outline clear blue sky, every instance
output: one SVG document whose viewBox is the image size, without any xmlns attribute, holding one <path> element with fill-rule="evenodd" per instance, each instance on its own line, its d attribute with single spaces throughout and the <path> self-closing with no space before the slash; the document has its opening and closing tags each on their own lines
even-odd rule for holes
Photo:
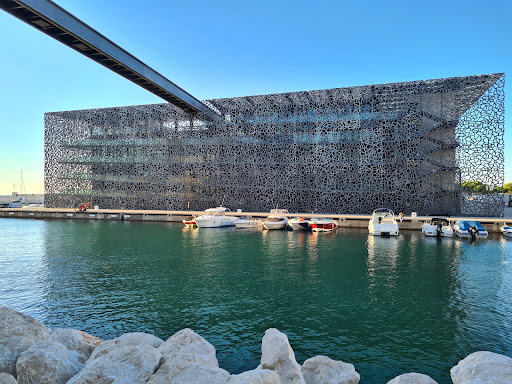
<svg viewBox="0 0 512 384">
<path fill-rule="evenodd" d="M 512 182 L 512 6 L 511 0 L 467 1 L 307 1 L 186 1 L 56 0 L 57 3 L 156 70 L 198 98 L 203 99 L 275 93 L 503 72 L 509 77 L 506 88 L 505 181 Z M 23 170 L 27 193 L 42 193 L 44 161 L 44 112 L 156 103 L 162 100 L 4 12 L 0 12 L 0 194 L 10 194 L 15 183 L 19 189 L 20 169 Z"/>
</svg>

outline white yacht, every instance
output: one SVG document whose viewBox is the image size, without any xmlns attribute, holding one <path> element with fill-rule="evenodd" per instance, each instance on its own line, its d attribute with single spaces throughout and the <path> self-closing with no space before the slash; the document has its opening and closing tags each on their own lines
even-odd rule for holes
<svg viewBox="0 0 512 384">
<path fill-rule="evenodd" d="M 422 227 L 422 232 L 425 236 L 444 237 L 453 237 L 453 230 L 449 223 L 449 222 L 446 218 L 438 217 L 428 217 Z"/>
<path fill-rule="evenodd" d="M 275 229 L 285 229 L 288 223 L 288 217 L 289 213 L 288 210 L 280 209 L 272 209 L 269 215 L 263 222 L 263 227 L 268 230 Z"/>
<path fill-rule="evenodd" d="M 208 209 L 201 215 L 195 218 L 196 225 L 200 228 L 210 228 L 228 226 L 233 226 L 235 221 L 238 220 L 238 217 L 232 216 L 227 216 L 226 213 L 229 212 L 229 209 L 221 206 L 221 207 L 212 208 Z"/>
<path fill-rule="evenodd" d="M 246 216 L 244 216 L 235 221 L 234 224 L 235 225 L 237 229 L 250 228 L 257 228 L 262 227 L 263 223 L 263 221 L 259 219 L 254 219 L 250 217 Z"/>
<path fill-rule="evenodd" d="M 380 208 L 373 211 L 372 216 L 369 222 L 368 228 L 370 235 L 384 235 L 397 236 L 399 231 L 398 224 L 395 218 L 394 213 L 390 209 L 384 208 Z"/>
<path fill-rule="evenodd" d="M 460 238 L 469 237 L 473 239 L 480 238 L 488 238 L 488 233 L 481 224 L 479 221 L 473 221 L 459 220 L 454 223 L 453 229 L 454 231 Z"/>
<path fill-rule="evenodd" d="M 289 229 L 294 230 L 310 230 L 309 220 L 305 219 L 304 217 L 300 217 L 300 218 L 295 217 L 290 219 L 289 219 L 287 224 Z"/>
</svg>

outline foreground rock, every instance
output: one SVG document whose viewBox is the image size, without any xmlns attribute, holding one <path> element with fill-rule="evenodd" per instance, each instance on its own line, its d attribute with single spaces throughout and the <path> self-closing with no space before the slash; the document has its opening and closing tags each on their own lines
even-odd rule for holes
<svg viewBox="0 0 512 384">
<path fill-rule="evenodd" d="M 306 384 L 301 371 L 301 366 L 296 362 L 295 355 L 289 343 L 287 335 L 274 328 L 271 328 L 266 331 L 262 341 L 262 345 L 261 368 L 275 371 L 279 375 L 280 379 L 283 384 Z"/>
<path fill-rule="evenodd" d="M 480 351 L 471 354 L 461 361 L 454 367 L 450 371 L 451 377 L 454 384 L 508 384 L 512 383 L 512 358 L 491 352 L 484 351 Z"/>
<path fill-rule="evenodd" d="M 41 383 L 64 384 L 82 369 L 87 358 L 75 351 L 70 351 L 63 345 L 57 342 L 44 342 L 33 345 L 21 354 L 18 359 L 16 365 L 17 381 L 21 384 L 34 384 Z"/>
<path fill-rule="evenodd" d="M 333 360 L 326 356 L 317 356 L 304 361 L 302 368 L 302 373 L 306 384 L 358 384 L 361 376 L 356 371 L 353 365 L 339 361 Z"/>
<path fill-rule="evenodd" d="M 58 342 L 64 345 L 69 349 L 77 352 L 89 358 L 94 349 L 98 346 L 103 342 L 102 340 L 93 336 L 89 334 L 78 330 L 58 328 L 51 331 L 50 336 L 50 340 Z"/>
<path fill-rule="evenodd" d="M 6 373 L 0 373 L 0 384 L 17 384 L 17 382 L 15 378 L 11 375 Z"/>
<path fill-rule="evenodd" d="M 244 372 L 237 375 L 232 375 L 228 383 L 229 384 L 282 384 L 279 375 L 275 372 L 270 370 L 258 368 L 253 370 Z"/>
<path fill-rule="evenodd" d="M 214 367 L 219 367 L 216 355 L 216 351 L 213 345 L 190 329 L 186 328 L 176 333 L 163 343 L 158 348 L 165 361 L 178 357 L 184 360 L 203 364 Z"/>
<path fill-rule="evenodd" d="M 220 384 L 227 384 L 231 374 L 220 368 L 211 366 L 182 359 L 177 357 L 167 360 L 165 364 L 148 380 L 147 384 L 186 384 L 197 383 Z"/>
<path fill-rule="evenodd" d="M 419 373 L 407 373 L 398 376 L 388 382 L 387 384 L 437 384 L 437 382 L 427 375 Z"/>
<path fill-rule="evenodd" d="M 50 332 L 47 328 L 32 317 L 23 314 L 6 307 L 0 307 L 0 341 L 9 339 L 10 338 L 18 336 L 24 337 L 33 341 L 34 342 L 40 342 L 48 340 Z"/>
<path fill-rule="evenodd" d="M 116 349 L 124 347 L 131 346 L 145 345 L 154 348 L 156 348 L 163 343 L 163 340 L 153 335 L 139 332 L 133 333 L 128 333 L 121 336 L 120 337 L 102 342 L 93 352 L 90 356 L 88 360 L 93 360 L 103 355 L 107 354 Z"/>
<path fill-rule="evenodd" d="M 25 351 L 34 344 L 34 341 L 25 337 L 20 336 L 16 336 L 5 340 L 0 340 L 0 371 L 11 375 L 16 377 L 16 363 L 18 358 L 21 353 Z"/>
<path fill-rule="evenodd" d="M 144 384 L 155 371 L 159 365 L 161 356 L 160 352 L 154 347 L 146 344 L 136 345 L 120 346 L 115 348 L 94 358 L 90 357 L 84 368 L 66 384 L 123 384 L 127 383 L 134 384 Z"/>
<path fill-rule="evenodd" d="M 162 356 L 161 360 L 163 363 L 154 375 L 149 379 L 148 384 L 159 384 L 180 382 L 186 379 L 193 380 L 196 374 L 189 371 L 188 366 L 193 367 L 210 379 L 212 383 L 222 383 L 222 380 L 229 378 L 229 374 L 225 371 L 219 368 L 215 348 L 210 343 L 190 329 L 186 328 L 176 333 L 158 347 L 158 349 Z"/>
</svg>

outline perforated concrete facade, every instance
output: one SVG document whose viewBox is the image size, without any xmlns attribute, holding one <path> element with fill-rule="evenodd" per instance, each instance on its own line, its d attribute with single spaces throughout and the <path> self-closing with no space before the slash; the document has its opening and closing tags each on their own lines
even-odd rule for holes
<svg viewBox="0 0 512 384">
<path fill-rule="evenodd" d="M 188 114 L 168 104 L 149 105 L 49 113 L 45 114 L 45 202 L 48 207 L 72 207 L 85 201 L 103 208 L 198 210 L 220 205 L 247 211 L 268 211 L 277 205 L 295 212 L 342 213 L 370 213 L 374 208 L 384 206 L 399 212 L 437 213 L 494 216 L 501 216 L 504 208 L 496 202 L 500 196 L 492 192 L 476 196 L 462 190 L 462 182 L 477 180 L 492 188 L 503 184 L 504 74 L 484 75 L 313 91 L 209 100 L 205 102 L 220 111 L 224 118 L 212 120 L 201 114 Z"/>
</svg>

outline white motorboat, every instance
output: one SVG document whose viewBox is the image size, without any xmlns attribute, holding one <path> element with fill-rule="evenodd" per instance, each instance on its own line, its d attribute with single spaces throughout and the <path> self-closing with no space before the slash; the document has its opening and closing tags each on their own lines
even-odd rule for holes
<svg viewBox="0 0 512 384">
<path fill-rule="evenodd" d="M 368 228 L 370 235 L 384 235 L 397 236 L 399 231 L 398 224 L 395 218 L 394 213 L 390 209 L 384 208 L 380 208 L 373 211 L 372 216 L 369 222 Z"/>
<path fill-rule="evenodd" d="M 449 223 L 449 222 L 446 218 L 438 217 L 428 217 L 422 227 L 422 232 L 425 236 L 444 237 L 453 237 L 453 230 Z"/>
<path fill-rule="evenodd" d="M 460 220 L 455 222 L 453 229 L 456 235 L 462 238 L 469 237 L 473 239 L 480 238 L 488 238 L 488 233 L 478 221 L 472 221 Z"/>
<path fill-rule="evenodd" d="M 298 218 L 294 217 L 294 218 L 289 219 L 287 224 L 289 229 L 294 230 L 310 230 L 309 220 L 307 220 L 303 217 Z"/>
<path fill-rule="evenodd" d="M 511 226 L 503 225 L 500 229 L 502 232 L 504 236 L 512 238 L 512 228 Z"/>
<path fill-rule="evenodd" d="M 309 221 L 309 223 L 311 227 L 311 230 L 315 232 L 329 232 L 335 230 L 338 226 L 337 222 L 336 221 L 329 218 L 315 218 Z"/>
<path fill-rule="evenodd" d="M 229 212 L 229 209 L 224 207 L 217 207 L 208 209 L 201 215 L 195 218 L 196 225 L 200 228 L 211 228 L 229 226 L 233 226 L 234 222 L 238 220 L 238 217 L 232 216 L 227 216 L 226 213 Z"/>
<path fill-rule="evenodd" d="M 246 216 L 240 218 L 234 222 L 234 226 L 235 225 L 237 229 L 250 228 L 257 228 L 262 227 L 263 223 L 263 221 L 259 219 L 254 219 L 250 217 Z"/>
<path fill-rule="evenodd" d="M 269 216 L 263 221 L 263 227 L 268 230 L 279 229 L 285 229 L 288 223 L 288 217 L 289 213 L 288 210 L 280 209 L 272 209 Z"/>
</svg>

